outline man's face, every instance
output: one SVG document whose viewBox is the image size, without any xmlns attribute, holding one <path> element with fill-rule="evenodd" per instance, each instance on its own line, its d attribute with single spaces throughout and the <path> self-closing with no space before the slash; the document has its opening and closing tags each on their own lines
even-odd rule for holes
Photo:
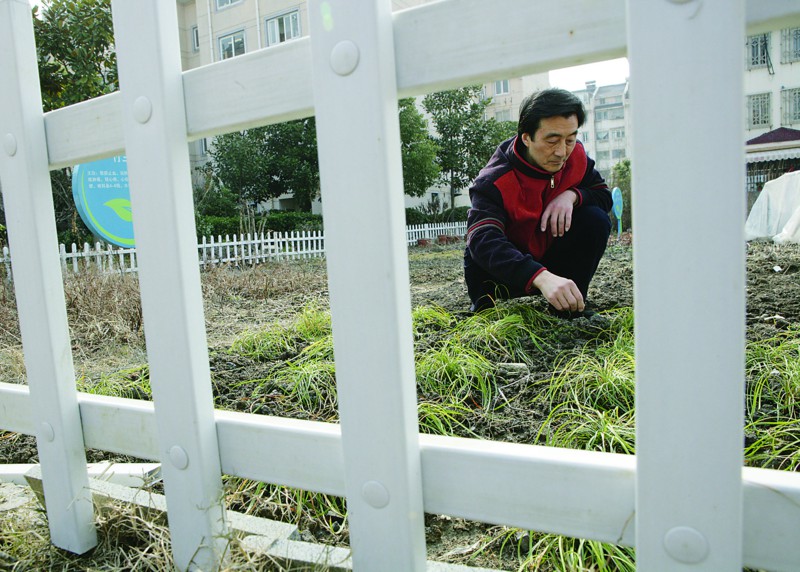
<svg viewBox="0 0 800 572">
<path fill-rule="evenodd" d="M 528 133 L 523 133 L 522 140 L 527 149 L 527 160 L 534 165 L 550 173 L 556 173 L 562 168 L 575 146 L 578 130 L 578 119 L 574 114 L 566 118 L 558 116 L 541 119 L 539 127 L 532 138 Z"/>
</svg>

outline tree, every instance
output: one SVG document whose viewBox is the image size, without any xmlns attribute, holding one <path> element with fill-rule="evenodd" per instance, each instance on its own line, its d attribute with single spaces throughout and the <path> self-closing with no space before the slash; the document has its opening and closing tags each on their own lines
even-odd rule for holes
<svg viewBox="0 0 800 572">
<path fill-rule="evenodd" d="M 312 203 L 319 196 L 320 186 L 315 117 L 312 117 L 215 137 L 210 153 L 212 160 L 207 170 L 218 185 L 228 188 L 238 195 L 243 206 L 257 203 L 289 193 L 294 197 L 300 211 L 310 211 Z M 399 102 L 399 113 L 405 194 L 420 196 L 437 180 L 439 169 L 435 161 L 436 145 L 429 136 L 425 119 L 415 107 L 413 98 Z"/>
<path fill-rule="evenodd" d="M 423 196 L 427 190 L 438 180 L 440 169 L 436 161 L 438 147 L 429 135 L 427 122 L 422 114 L 418 111 L 413 98 L 399 100 L 399 124 L 400 130 L 404 188 L 404 194 L 416 197 Z"/>
<path fill-rule="evenodd" d="M 285 193 L 292 193 L 299 211 L 310 212 L 314 200 L 319 196 L 320 182 L 315 117 L 273 125 L 266 128 L 267 131 L 265 153 L 268 163 L 266 168 L 270 172 L 269 183 L 270 196 L 277 197 Z"/>
<path fill-rule="evenodd" d="M 457 193 L 468 186 L 488 160 L 500 142 L 513 134 L 513 124 L 484 118 L 485 110 L 492 100 L 481 97 L 482 86 L 470 86 L 453 90 L 430 94 L 423 99 L 423 107 L 431 116 L 437 135 L 433 137 L 439 148 L 437 155 L 437 162 L 441 170 L 440 181 L 450 188 L 451 206 Z"/>
<path fill-rule="evenodd" d="M 212 160 L 207 166 L 206 173 L 210 175 L 218 188 L 229 190 L 235 194 L 241 207 L 269 199 L 269 183 L 270 173 L 265 152 L 266 126 L 239 132 L 233 132 L 216 137 L 209 151 Z"/>
<path fill-rule="evenodd" d="M 611 180 L 611 186 L 620 188 L 623 198 L 623 211 L 621 219 L 623 224 L 623 228 L 632 229 L 631 204 L 631 193 L 632 189 L 631 182 L 631 160 L 626 158 L 614 165 L 612 169 Z"/>
<path fill-rule="evenodd" d="M 316 139 L 315 118 L 304 119 L 231 133 L 216 137 L 210 152 L 212 159 L 209 169 L 217 184 L 234 192 L 239 198 L 242 206 L 252 205 L 289 193 L 293 195 L 301 211 L 310 211 L 312 202 L 319 195 L 319 171 Z"/>
<path fill-rule="evenodd" d="M 117 89 L 118 83 L 110 0 L 51 0 L 40 9 L 36 6 L 33 10 L 35 17 L 33 21 L 43 106 L 45 112 L 110 93 Z M 71 168 L 51 172 L 51 182 L 56 218 L 56 226 L 61 240 L 65 242 L 89 240 L 92 235 L 79 219 L 74 203 L 71 188 Z"/>
<path fill-rule="evenodd" d="M 118 86 L 118 80 L 110 0 L 51 0 L 43 6 L 41 15 L 35 7 L 34 29 L 44 110 L 48 111 L 83 101 L 115 91 Z"/>
</svg>

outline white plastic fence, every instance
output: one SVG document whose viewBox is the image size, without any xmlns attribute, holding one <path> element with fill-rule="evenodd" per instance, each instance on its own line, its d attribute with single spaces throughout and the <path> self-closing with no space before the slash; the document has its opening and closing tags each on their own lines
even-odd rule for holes
<svg viewBox="0 0 800 572">
<path fill-rule="evenodd" d="M 230 264 L 252 265 L 271 260 L 286 260 L 324 256 L 326 250 L 323 231 L 293 231 L 285 233 L 261 233 L 229 236 L 203 237 L 197 246 L 199 264 L 203 267 Z M 75 273 L 91 268 L 101 271 L 134 272 L 138 270 L 136 259 L 136 249 L 115 248 L 111 245 L 98 243 L 93 246 L 86 243 L 80 248 L 73 242 L 69 249 L 63 244 L 59 244 L 59 254 L 62 270 L 70 270 Z M 466 221 L 461 222 L 411 225 L 406 228 L 406 241 L 408 245 L 417 245 L 422 240 L 437 241 L 444 237 L 457 240 L 466 234 Z M 11 255 L 9 247 L 3 246 L 0 263 L 4 265 L 6 278 L 11 276 Z"/>
<path fill-rule="evenodd" d="M 87 551 L 97 543 L 83 451 L 86 446 L 161 461 L 176 567 L 212 570 L 218 566 L 227 530 L 221 478 L 222 473 L 347 497 L 354 568 L 365 571 L 426 569 L 424 512 L 436 513 L 635 546 L 642 571 L 740 571 L 743 565 L 774 570 L 800 570 L 800 481 L 795 474 L 742 468 L 744 364 L 743 44 L 746 32 L 800 25 L 800 7 L 795 0 L 739 0 L 615 0 L 444 0 L 392 15 L 389 0 L 309 0 L 310 37 L 182 73 L 175 3 L 163 0 L 112 0 L 122 92 L 42 115 L 28 0 L 0 0 L 0 173 L 14 253 L 13 268 L 29 386 L 0 384 L 0 428 L 37 436 L 52 543 L 75 552 Z M 636 457 L 418 434 L 410 301 L 396 104 L 398 98 L 628 54 L 631 66 L 634 183 L 637 394 L 637 453 Z M 311 115 L 316 115 L 341 425 L 334 425 L 213 410 L 186 140 Z M 154 404 L 76 394 L 47 170 L 125 151 L 128 157 L 145 328 Z M 369 248 L 352 249 L 366 234 Z"/>
</svg>

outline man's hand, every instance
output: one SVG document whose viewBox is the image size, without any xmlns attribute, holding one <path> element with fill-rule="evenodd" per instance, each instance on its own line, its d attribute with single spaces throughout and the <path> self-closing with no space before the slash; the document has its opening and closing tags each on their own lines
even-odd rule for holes
<svg viewBox="0 0 800 572">
<path fill-rule="evenodd" d="M 573 281 L 556 275 L 544 269 L 533 281 L 533 286 L 540 290 L 540 291 L 550 304 L 560 311 L 583 311 L 585 307 L 584 299 L 579 289 Z"/>
<path fill-rule="evenodd" d="M 576 191 L 569 189 L 553 199 L 546 207 L 542 215 L 540 223 L 540 230 L 545 233 L 549 225 L 552 236 L 557 237 L 563 236 L 565 232 L 569 231 L 571 225 L 573 208 L 578 199 L 578 195 Z"/>
</svg>

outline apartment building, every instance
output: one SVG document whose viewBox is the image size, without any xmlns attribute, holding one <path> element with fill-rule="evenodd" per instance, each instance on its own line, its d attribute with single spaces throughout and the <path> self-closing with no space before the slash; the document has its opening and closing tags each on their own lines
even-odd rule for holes
<svg viewBox="0 0 800 572">
<path fill-rule="evenodd" d="M 586 120 L 579 133 L 579 138 L 583 143 L 588 153 L 596 162 L 596 168 L 609 183 L 613 166 L 630 155 L 630 98 L 628 82 L 603 86 L 597 86 L 595 81 L 587 81 L 585 89 L 572 92 L 582 100 L 586 111 Z"/>
<path fill-rule="evenodd" d="M 185 71 L 307 36 L 309 32 L 308 7 L 306 0 L 177 0 L 182 66 Z M 200 140 L 190 144 L 190 158 L 193 169 L 206 163 L 209 140 Z M 392 0 L 393 10 L 400 10 L 427 3 L 434 0 Z M 272 201 L 268 208 L 293 208 L 293 199 L 288 195 Z M 315 203 L 314 210 L 318 212 L 322 205 Z M 195 171 L 195 183 L 200 182 Z"/>
<path fill-rule="evenodd" d="M 788 27 L 748 36 L 745 43 L 745 93 L 746 116 L 745 137 L 747 153 L 747 181 L 748 201 L 752 203 L 765 182 L 792 170 L 800 170 L 800 27 Z"/>
</svg>

